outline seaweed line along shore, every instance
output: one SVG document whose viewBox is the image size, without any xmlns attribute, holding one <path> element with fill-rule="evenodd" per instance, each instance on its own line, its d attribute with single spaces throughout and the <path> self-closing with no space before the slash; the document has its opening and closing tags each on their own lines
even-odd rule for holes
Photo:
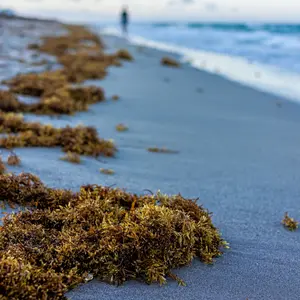
<svg viewBox="0 0 300 300">
<path fill-rule="evenodd" d="M 132 279 L 140 279 L 148 283 L 164 284 L 168 277 L 183 285 L 184 281 L 173 273 L 172 269 L 189 265 L 196 256 L 204 263 L 211 264 L 228 245 L 212 222 L 210 213 L 193 200 L 178 196 L 167 196 L 161 193 L 140 196 L 121 189 L 90 184 L 82 186 L 77 192 L 66 189 L 50 188 L 32 173 L 13 174 L 8 172 L 1 158 L 0 199 L 4 210 L 13 212 L 6 214 L 0 227 L 0 299 L 64 299 L 67 291 L 94 278 L 113 284 L 119 284 Z M 91 110 L 92 105 L 108 101 L 103 88 L 83 83 L 105 78 L 110 67 L 122 67 L 123 61 L 134 62 L 134 58 L 126 49 L 120 49 L 111 55 L 106 53 L 104 44 L 98 35 L 83 26 L 38 21 L 9 19 L 1 24 L 7 29 L 22 25 L 24 38 L 31 40 L 37 39 L 30 35 L 41 25 L 58 29 L 62 33 L 54 36 L 48 35 L 28 44 L 33 61 L 19 60 L 20 64 L 28 64 L 34 71 L 20 73 L 3 79 L 0 92 L 0 147 L 7 152 L 17 148 L 43 147 L 48 148 L 61 147 L 67 155 L 57 159 L 59 163 L 72 162 L 80 165 L 82 154 L 96 159 L 100 156 L 108 158 L 115 157 L 118 149 L 112 140 L 99 137 L 96 128 L 84 125 L 59 127 L 28 120 L 26 115 L 57 118 Z M 8 166 L 22 166 L 22 159 L 13 152 L 8 159 Z M 128 127 L 120 123 L 116 128 L 120 132 L 127 131 Z M 178 66 L 174 60 L 167 60 L 166 64 Z M 115 174 L 102 168 L 101 173 L 111 175 Z M 29 96 L 34 102 L 21 101 Z M 43 55 L 45 59 L 35 60 Z"/>
</svg>

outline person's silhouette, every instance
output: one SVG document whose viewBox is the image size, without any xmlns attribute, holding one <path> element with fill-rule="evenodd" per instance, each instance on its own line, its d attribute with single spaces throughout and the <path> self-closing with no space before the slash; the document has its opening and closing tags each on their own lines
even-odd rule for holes
<svg viewBox="0 0 300 300">
<path fill-rule="evenodd" d="M 127 34 L 128 33 L 128 29 L 129 17 L 128 10 L 126 6 L 122 9 L 121 16 L 121 27 L 124 34 Z"/>
</svg>

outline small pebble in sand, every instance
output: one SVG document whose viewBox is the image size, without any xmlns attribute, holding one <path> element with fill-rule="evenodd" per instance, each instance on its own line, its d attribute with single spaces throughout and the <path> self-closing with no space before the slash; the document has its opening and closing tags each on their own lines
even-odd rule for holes
<svg viewBox="0 0 300 300">
<path fill-rule="evenodd" d="M 116 130 L 120 132 L 123 132 L 128 131 L 129 128 L 125 125 L 123 124 L 119 124 L 116 126 Z"/>
<path fill-rule="evenodd" d="M 107 175 L 114 175 L 115 173 L 115 171 L 111 169 L 106 169 L 102 168 L 101 167 L 100 172 Z"/>
<path fill-rule="evenodd" d="M 294 218 L 289 217 L 288 213 L 285 213 L 284 219 L 283 219 L 281 223 L 282 223 L 284 227 L 291 231 L 294 231 L 298 229 L 298 227 L 299 223 L 293 219 Z"/>
</svg>

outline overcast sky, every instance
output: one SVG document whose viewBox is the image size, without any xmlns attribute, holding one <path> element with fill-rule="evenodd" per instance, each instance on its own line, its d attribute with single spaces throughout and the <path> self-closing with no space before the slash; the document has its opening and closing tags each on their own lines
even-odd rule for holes
<svg viewBox="0 0 300 300">
<path fill-rule="evenodd" d="M 138 21 L 143 20 L 165 20 L 214 21 L 234 20 L 239 21 L 283 21 L 300 22 L 300 0 L 214 0 L 210 1 L 200 0 L 1 0 L 0 6 L 12 8 L 18 12 L 32 15 L 55 16 L 69 20 L 100 20 L 115 19 L 122 5 L 127 4 L 134 19 Z"/>
</svg>

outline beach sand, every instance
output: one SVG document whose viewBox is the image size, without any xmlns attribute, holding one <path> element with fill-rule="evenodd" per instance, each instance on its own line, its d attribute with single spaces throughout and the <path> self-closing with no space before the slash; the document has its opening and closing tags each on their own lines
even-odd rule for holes
<svg viewBox="0 0 300 300">
<path fill-rule="evenodd" d="M 118 38 L 106 36 L 105 40 L 109 50 L 127 47 L 136 60 L 124 64 L 121 68 L 114 67 L 109 69 L 109 74 L 104 80 L 85 82 L 104 88 L 108 100 L 114 95 L 121 96 L 118 101 L 111 100 L 91 106 L 89 112 L 55 118 L 27 115 L 26 120 L 37 120 L 59 126 L 82 123 L 96 127 L 101 138 L 114 138 L 119 150 L 115 158 L 102 158 L 98 161 L 84 156 L 82 165 L 74 165 L 58 160 L 63 154 L 60 149 L 15 149 L 23 163 L 18 167 L 9 167 L 10 171 L 18 173 L 24 171 L 37 175 L 49 186 L 77 190 L 81 185 L 91 183 L 120 187 L 139 194 L 145 193 L 145 189 L 171 194 L 181 193 L 185 197 L 200 197 L 199 203 L 213 212 L 213 221 L 231 246 L 213 265 L 207 266 L 195 260 L 191 266 L 175 271 L 187 283 L 187 287 L 178 287 L 176 282 L 170 280 L 166 286 L 148 285 L 133 281 L 117 287 L 94 280 L 68 293 L 70 299 L 105 300 L 158 299 L 298 299 L 300 292 L 299 278 L 300 272 L 300 232 L 290 233 L 279 224 L 286 210 L 296 218 L 300 218 L 299 204 L 300 190 L 300 108 L 299 104 L 243 86 L 220 77 L 197 70 L 185 65 L 178 69 L 162 67 L 159 61 L 166 53 L 147 48 L 139 49 Z M 146 148 L 156 146 L 176 150 L 179 154 L 167 154 L 149 153 Z M 120 123 L 127 125 L 129 129 L 126 133 L 116 131 L 115 126 Z M 99 172 L 100 168 L 115 170 L 115 175 L 108 176 Z M 4 157 L 9 153 L 3 150 Z"/>
</svg>

